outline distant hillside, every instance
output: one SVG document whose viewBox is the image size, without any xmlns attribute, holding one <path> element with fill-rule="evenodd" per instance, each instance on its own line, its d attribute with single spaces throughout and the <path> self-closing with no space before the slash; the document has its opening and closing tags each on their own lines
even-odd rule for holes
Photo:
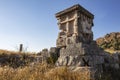
<svg viewBox="0 0 120 80">
<path fill-rule="evenodd" d="M 116 51 L 120 51 L 120 32 L 113 32 L 109 34 L 107 34 L 103 37 L 97 39 L 96 41 L 99 46 L 104 49 L 107 49 Z"/>
</svg>

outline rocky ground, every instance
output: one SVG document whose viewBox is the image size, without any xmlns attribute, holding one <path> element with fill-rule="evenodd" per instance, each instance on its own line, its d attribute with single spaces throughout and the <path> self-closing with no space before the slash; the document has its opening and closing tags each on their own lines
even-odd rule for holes
<svg viewBox="0 0 120 80">
<path fill-rule="evenodd" d="M 99 46 L 104 49 L 111 52 L 118 51 L 120 51 L 120 32 L 113 32 L 108 34 L 107 34 L 103 37 L 98 38 L 96 41 Z"/>
</svg>

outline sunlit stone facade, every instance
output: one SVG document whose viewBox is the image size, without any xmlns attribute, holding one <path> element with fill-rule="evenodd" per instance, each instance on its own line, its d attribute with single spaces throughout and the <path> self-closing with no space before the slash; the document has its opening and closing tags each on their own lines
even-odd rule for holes
<svg viewBox="0 0 120 80">
<path fill-rule="evenodd" d="M 81 42 L 88 43 L 93 40 L 93 34 L 92 30 L 94 15 L 89 12 L 78 4 L 76 5 L 75 5 L 69 8 L 57 13 L 56 16 L 56 17 L 58 20 L 58 24 L 60 31 L 58 35 L 57 44 L 56 42 L 57 47 L 64 47 L 68 45 L 68 44 L 77 43 Z"/>
</svg>

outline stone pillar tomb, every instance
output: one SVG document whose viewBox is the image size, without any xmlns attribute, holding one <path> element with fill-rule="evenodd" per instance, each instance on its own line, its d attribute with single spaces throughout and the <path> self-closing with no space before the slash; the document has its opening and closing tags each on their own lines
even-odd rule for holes
<svg viewBox="0 0 120 80">
<path fill-rule="evenodd" d="M 57 66 L 61 66 L 78 67 L 82 68 L 81 67 L 85 68 L 86 66 L 93 69 L 97 69 L 97 71 L 102 72 L 104 65 L 103 66 L 105 58 L 107 58 L 105 52 L 100 48 L 98 46 L 94 40 L 93 39 L 93 34 L 92 30 L 93 24 L 94 15 L 84 8 L 78 4 L 71 7 L 59 12 L 55 15 L 58 21 L 58 24 L 60 32 L 59 31 L 58 37 L 56 43 L 57 48 L 60 48 L 59 53 L 59 57 L 56 63 Z"/>
</svg>

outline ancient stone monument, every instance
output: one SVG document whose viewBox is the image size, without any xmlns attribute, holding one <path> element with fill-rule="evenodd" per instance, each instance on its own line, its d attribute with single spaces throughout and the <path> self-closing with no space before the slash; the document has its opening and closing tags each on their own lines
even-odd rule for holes
<svg viewBox="0 0 120 80">
<path fill-rule="evenodd" d="M 107 65 L 111 65 L 111 63 L 109 63 L 110 60 L 114 62 L 111 62 L 115 64 L 117 60 L 116 59 L 112 60 L 112 57 L 111 57 L 105 52 L 100 48 L 98 46 L 94 40 L 93 39 L 93 35 L 92 28 L 94 24 L 93 23 L 94 15 L 84 8 L 78 4 L 57 13 L 56 12 L 56 17 L 58 21 L 58 25 L 60 30 L 56 43 L 57 48 L 59 48 L 59 57 L 56 63 L 57 66 L 68 66 L 73 67 L 71 66 L 80 67 L 87 67 L 85 66 L 92 68 L 97 69 L 97 71 L 102 72 L 105 66 Z M 117 68 L 120 67 L 118 66 L 120 65 L 113 66 Z"/>
<path fill-rule="evenodd" d="M 60 67 L 61 66 L 66 66 L 70 69 L 74 71 L 85 71 L 87 70 L 94 73 L 95 74 L 91 74 L 92 76 L 96 76 L 96 72 L 98 76 L 101 76 L 101 72 L 102 73 L 105 71 L 109 71 L 110 68 L 115 69 L 119 69 L 120 61 L 119 57 L 120 57 L 119 53 L 111 55 L 110 54 L 106 52 L 95 43 L 97 42 L 93 40 L 93 35 L 92 28 L 94 25 L 93 23 L 94 15 L 84 8 L 78 4 L 71 7 L 59 12 L 55 15 L 58 21 L 58 24 L 60 32 L 59 31 L 58 37 L 56 43 L 56 47 L 51 47 L 50 50 L 44 49 L 39 53 L 44 58 L 46 58 L 43 60 L 47 60 L 49 57 L 53 59 L 53 63 L 54 62 L 56 66 Z M 93 78 L 92 80 L 94 80 Z"/>
<path fill-rule="evenodd" d="M 97 42 L 93 40 L 93 35 L 92 28 L 94 25 L 93 23 L 94 15 L 84 8 L 78 4 L 71 7 L 59 12 L 55 15 L 58 21 L 58 24 L 60 32 L 59 31 L 58 37 L 56 43 L 56 47 L 51 47 L 50 50 L 44 49 L 39 53 L 42 57 L 45 62 L 46 59 L 47 61 L 49 57 L 53 59 L 53 61 L 57 67 L 63 66 L 67 66 L 70 70 L 77 71 L 89 71 L 95 74 L 91 74 L 89 75 L 94 77 L 91 79 L 91 80 L 95 80 L 93 79 L 97 75 L 99 78 L 103 72 L 108 71 L 109 71 L 110 68 L 115 69 L 119 69 L 120 61 L 119 57 L 120 57 L 119 53 L 111 55 L 110 54 L 106 52 L 95 43 Z"/>
</svg>

